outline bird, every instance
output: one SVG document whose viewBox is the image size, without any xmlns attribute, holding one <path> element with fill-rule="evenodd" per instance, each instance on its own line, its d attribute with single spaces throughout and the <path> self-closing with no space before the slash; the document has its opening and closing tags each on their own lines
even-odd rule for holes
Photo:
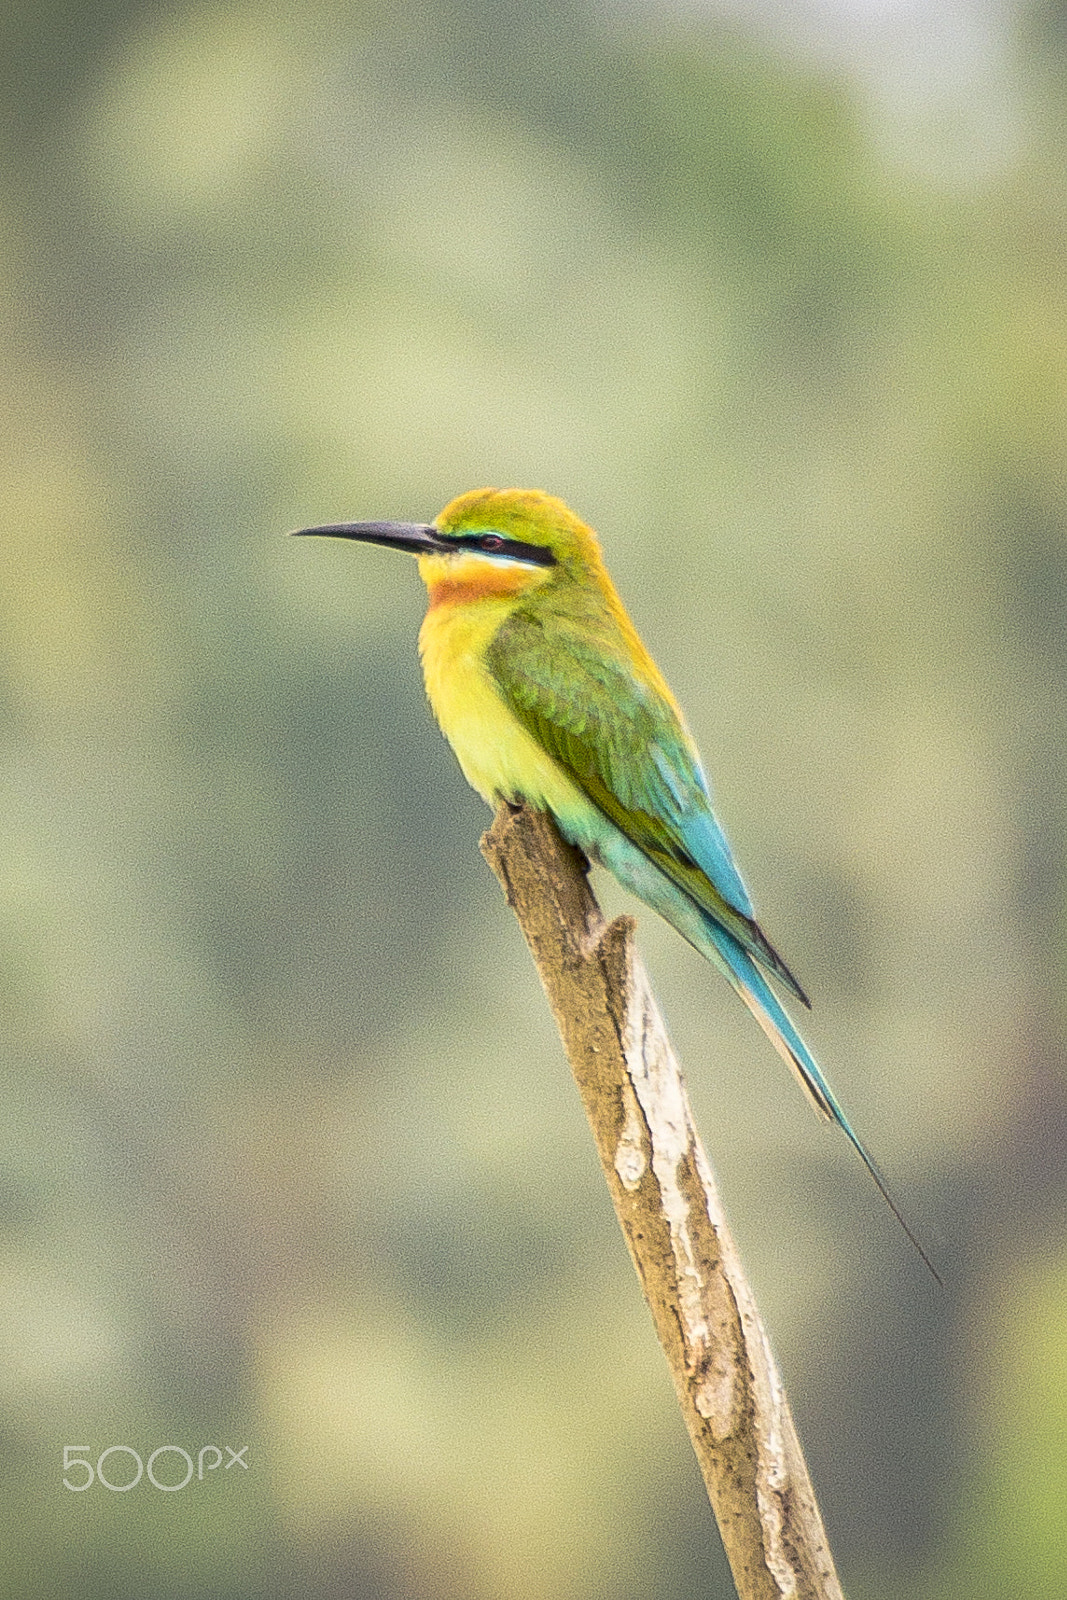
<svg viewBox="0 0 1067 1600">
<path fill-rule="evenodd" d="M 725 977 L 792 1071 L 819 1115 L 841 1129 L 934 1278 L 941 1279 L 771 983 L 807 1008 L 810 998 L 763 931 L 715 810 L 704 767 L 679 705 L 629 617 L 606 568 L 598 537 L 562 500 L 541 490 L 483 488 L 457 495 L 431 523 L 349 522 L 301 528 L 296 533 L 368 542 L 414 555 L 429 598 L 418 644 L 429 703 L 467 781 L 490 806 L 525 804 L 551 815 L 562 836 L 665 919 Z"/>
</svg>

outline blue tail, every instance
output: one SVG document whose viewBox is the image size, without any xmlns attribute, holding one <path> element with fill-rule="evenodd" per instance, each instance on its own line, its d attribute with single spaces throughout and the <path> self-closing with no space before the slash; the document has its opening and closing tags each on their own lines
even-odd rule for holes
<svg viewBox="0 0 1067 1600">
<path fill-rule="evenodd" d="M 563 835 L 605 866 L 625 886 L 672 924 L 689 943 L 722 971 L 794 1073 L 821 1115 L 840 1126 L 904 1231 L 939 1285 L 942 1280 L 902 1215 L 879 1170 L 852 1127 L 823 1074 L 752 956 L 732 933 L 662 872 L 647 855 L 601 814 L 592 809 L 575 819 L 557 818 Z"/>
<path fill-rule="evenodd" d="M 940 1276 L 903 1216 L 875 1162 L 855 1132 L 827 1081 L 788 1015 L 750 955 L 729 932 L 708 917 L 707 929 L 732 985 L 789 1066 L 820 1114 L 840 1127 L 852 1145 L 906 1235 L 939 1285 L 943 1286 Z"/>
</svg>

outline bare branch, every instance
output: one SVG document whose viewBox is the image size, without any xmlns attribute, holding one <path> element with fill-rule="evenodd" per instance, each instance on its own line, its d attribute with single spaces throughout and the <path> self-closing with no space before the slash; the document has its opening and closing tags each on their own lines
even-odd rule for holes
<svg viewBox="0 0 1067 1600">
<path fill-rule="evenodd" d="M 539 813 L 502 807 L 481 845 L 526 936 L 552 1007 L 595 1138 L 614 1206 L 654 1319 L 734 1575 L 739 1600 L 843 1600 L 787 1400 L 749 1285 L 744 1276 L 692 1118 L 687 1092 L 634 943 L 633 918 L 606 922 L 589 887 L 582 856 L 562 841 L 551 819 Z"/>
</svg>

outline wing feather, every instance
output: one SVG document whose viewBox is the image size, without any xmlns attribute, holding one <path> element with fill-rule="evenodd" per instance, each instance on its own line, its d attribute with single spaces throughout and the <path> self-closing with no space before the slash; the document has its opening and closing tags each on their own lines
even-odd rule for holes
<svg viewBox="0 0 1067 1600">
<path fill-rule="evenodd" d="M 520 609 L 506 621 L 489 647 L 488 664 L 498 688 L 516 716 L 601 811 L 711 918 L 725 928 L 805 1005 L 808 998 L 755 921 L 752 904 L 713 809 L 708 785 L 694 745 L 672 705 L 654 685 L 641 682 L 628 665 L 626 642 L 610 614 L 584 615 L 574 619 L 553 614 L 551 642 L 537 615 Z"/>
</svg>

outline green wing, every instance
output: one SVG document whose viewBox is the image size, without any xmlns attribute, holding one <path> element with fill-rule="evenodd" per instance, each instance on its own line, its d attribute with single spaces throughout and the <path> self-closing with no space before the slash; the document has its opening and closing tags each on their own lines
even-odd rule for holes
<svg viewBox="0 0 1067 1600">
<path fill-rule="evenodd" d="M 725 928 L 805 1004 L 808 998 L 755 922 L 751 901 L 712 807 L 707 783 L 696 750 L 672 707 L 654 687 L 640 683 L 630 666 L 627 646 L 610 614 L 552 615 L 550 642 L 537 614 L 519 610 L 503 625 L 488 650 L 488 667 L 513 712 L 603 814 L 708 915 Z"/>
</svg>

